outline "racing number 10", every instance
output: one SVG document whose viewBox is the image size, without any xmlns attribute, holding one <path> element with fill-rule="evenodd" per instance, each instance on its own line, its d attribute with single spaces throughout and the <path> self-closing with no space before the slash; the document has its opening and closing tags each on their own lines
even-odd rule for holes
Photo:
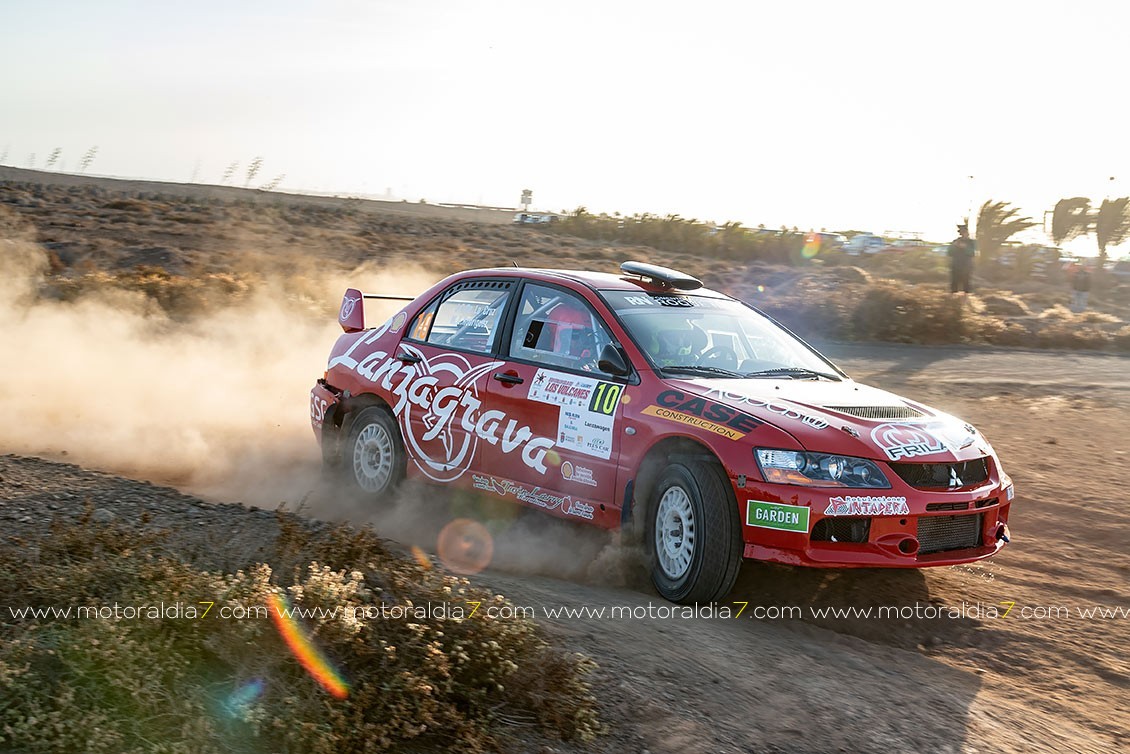
<svg viewBox="0 0 1130 754">
<path fill-rule="evenodd" d="M 623 386 L 611 383 L 599 382 L 593 392 L 593 395 L 590 401 L 589 410 L 599 414 L 612 415 L 617 405 Z"/>
</svg>

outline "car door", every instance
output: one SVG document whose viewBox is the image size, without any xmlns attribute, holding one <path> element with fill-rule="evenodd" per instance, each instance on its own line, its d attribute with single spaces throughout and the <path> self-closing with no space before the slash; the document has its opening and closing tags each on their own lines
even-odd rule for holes
<svg viewBox="0 0 1130 754">
<path fill-rule="evenodd" d="M 619 447 L 616 429 L 624 380 L 614 380 L 598 370 L 597 361 L 602 347 L 614 339 L 594 309 L 578 293 L 547 283 L 528 281 L 523 284 L 501 354 L 506 360 L 505 368 L 491 375 L 487 404 L 498 427 L 498 441 L 483 445 L 483 487 L 545 509 L 590 520 L 599 516 L 604 504 L 614 502 Z"/>
<path fill-rule="evenodd" d="M 391 378 L 395 413 L 400 424 L 410 464 L 426 477 L 437 482 L 455 482 L 480 465 L 482 437 L 480 422 L 487 381 L 504 364 L 494 356 L 504 314 L 518 281 L 514 279 L 463 280 L 449 287 L 415 317 L 398 347 L 396 358 L 401 364 L 399 381 Z"/>
</svg>

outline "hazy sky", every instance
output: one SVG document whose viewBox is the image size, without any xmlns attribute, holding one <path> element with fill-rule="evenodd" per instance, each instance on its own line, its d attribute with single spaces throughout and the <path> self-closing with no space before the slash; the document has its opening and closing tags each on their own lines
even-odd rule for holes
<svg viewBox="0 0 1130 754">
<path fill-rule="evenodd" d="M 84 150 L 99 145 L 93 174 L 218 183 L 227 165 L 240 161 L 234 184 L 244 185 L 246 164 L 257 155 L 265 159 L 254 186 L 286 173 L 280 187 L 516 206 L 522 188 L 531 188 L 538 208 L 670 212 L 701 219 L 808 228 L 914 231 L 948 241 L 955 222 L 987 198 L 1009 200 L 1039 220 L 1063 196 L 1130 195 L 1125 39 L 1130 30 L 1130 2 L 678 2 L 470 2 L 455 0 L 199 0 L 191 3 L 121 0 L 0 0 L 0 153 L 5 164 L 42 167 L 53 147 L 63 147 L 60 165 L 73 172 Z"/>
</svg>

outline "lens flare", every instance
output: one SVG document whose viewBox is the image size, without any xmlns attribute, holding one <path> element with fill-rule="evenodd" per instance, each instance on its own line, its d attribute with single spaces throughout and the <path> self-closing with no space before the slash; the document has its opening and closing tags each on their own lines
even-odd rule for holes
<svg viewBox="0 0 1130 754">
<path fill-rule="evenodd" d="M 820 251 L 820 237 L 814 233 L 806 234 L 804 247 L 801 253 L 804 258 L 809 259 L 814 258 Z"/>
<path fill-rule="evenodd" d="M 418 546 L 414 545 L 410 547 L 410 552 L 418 564 L 425 570 L 430 570 L 432 567 L 432 563 L 426 552 Z"/>
<path fill-rule="evenodd" d="M 310 640 L 302 630 L 295 618 L 285 597 L 276 593 L 271 593 L 268 598 L 269 611 L 276 627 L 288 647 L 305 670 L 329 693 L 337 699 L 345 699 L 348 695 L 348 686 L 341 674 L 331 665 L 328 659 Z"/>
<path fill-rule="evenodd" d="M 561 459 L 559 453 L 555 450 L 551 449 L 546 452 L 544 459 L 546 464 L 555 467 L 561 465 Z"/>
<path fill-rule="evenodd" d="M 262 695 L 265 685 L 261 679 L 254 679 L 243 684 L 233 691 L 223 703 L 224 708 L 229 717 L 237 719 L 243 719 L 249 710 L 250 706 Z"/>
<path fill-rule="evenodd" d="M 440 559 L 449 570 L 464 575 L 468 575 L 480 572 L 490 564 L 493 556 L 493 540 L 489 532 L 481 523 L 468 519 L 460 518 L 452 521 L 445 526 L 438 535 L 437 552 Z"/>
</svg>

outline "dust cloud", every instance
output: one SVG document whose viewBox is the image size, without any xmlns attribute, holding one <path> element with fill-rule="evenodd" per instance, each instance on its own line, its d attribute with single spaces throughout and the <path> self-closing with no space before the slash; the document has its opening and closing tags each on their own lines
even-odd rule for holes
<svg viewBox="0 0 1130 754">
<path fill-rule="evenodd" d="M 234 500 L 272 508 L 284 502 L 294 506 L 318 483 L 320 462 L 309 424 L 308 390 L 324 370 L 330 347 L 341 332 L 334 313 L 342 292 L 349 286 L 376 291 L 419 292 L 434 282 L 435 276 L 411 269 L 330 273 L 304 281 L 304 295 L 296 295 L 292 281 L 269 278 L 240 303 L 174 322 L 142 294 L 112 288 L 68 302 L 45 300 L 38 295 L 49 263 L 43 248 L 26 239 L 0 239 L 0 360 L 5 374 L 0 382 L 0 445 L 8 452 L 62 459 L 174 486 L 208 498 Z M 367 311 L 377 322 L 397 311 L 396 302 Z M 319 298 L 320 312 L 310 305 L 309 298 Z"/>
<path fill-rule="evenodd" d="M 485 504 L 459 492 L 437 494 L 435 488 L 407 483 L 392 502 L 377 506 L 357 499 L 322 479 L 320 455 L 309 424 L 308 389 L 324 371 L 329 350 L 341 331 L 336 321 L 337 305 L 345 288 L 410 295 L 429 288 L 436 276 L 416 268 L 363 267 L 348 273 L 320 271 L 309 259 L 274 260 L 260 282 L 239 303 L 215 306 L 174 321 L 145 294 L 109 286 L 67 302 L 43 297 L 49 262 L 45 249 L 27 238 L 0 239 L 0 412 L 0 450 L 61 460 L 175 487 L 210 500 L 235 501 L 270 509 L 285 505 L 322 519 L 372 523 L 384 537 L 434 553 L 442 526 L 463 515 L 483 521 L 493 540 L 491 568 L 609 584 L 631 584 L 642 574 L 639 557 L 606 532 L 566 522 L 504 502 Z M 379 323 L 400 309 L 398 301 L 366 306 L 367 321 Z"/>
</svg>

